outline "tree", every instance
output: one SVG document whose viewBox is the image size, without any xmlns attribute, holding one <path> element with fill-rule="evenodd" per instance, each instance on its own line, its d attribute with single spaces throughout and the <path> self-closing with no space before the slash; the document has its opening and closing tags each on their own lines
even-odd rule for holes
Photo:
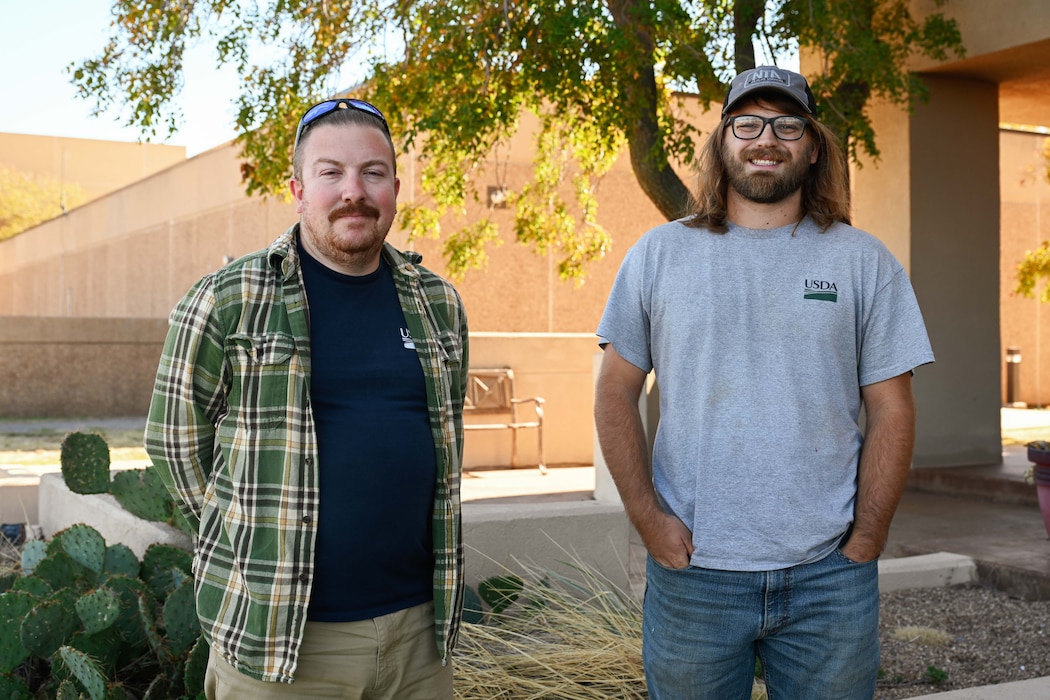
<svg viewBox="0 0 1050 700">
<path fill-rule="evenodd" d="M 88 195 L 79 185 L 61 182 L 55 178 L 46 176 L 35 176 L 0 165 L 0 240 L 10 238 L 29 228 L 62 214 L 66 211 L 87 201 Z"/>
<path fill-rule="evenodd" d="M 289 170 L 293 123 L 313 101 L 340 92 L 339 69 L 356 57 L 368 61 L 367 79 L 347 92 L 380 104 L 406 147 L 417 144 L 422 155 L 424 197 L 402 209 L 401 222 L 413 236 L 438 235 L 444 214 L 462 214 L 469 197 L 481 202 L 473 176 L 488 156 L 514 133 L 525 109 L 540 117 L 534 179 L 508 195 L 515 208 L 515 237 L 542 252 L 554 248 L 563 278 L 582 278 L 587 263 L 603 256 L 610 238 L 598 224 L 594 187 L 626 143 L 633 172 L 646 195 L 669 220 L 683 213 L 690 195 L 671 164 L 692 165 L 698 133 L 682 116 L 686 99 L 720 104 L 732 74 L 756 64 L 755 42 L 774 58 L 800 46 L 821 58 L 822 73 L 811 81 L 825 120 L 841 137 L 850 155 L 879 155 L 864 108 L 874 96 L 905 105 L 923 96 L 923 85 L 905 66 L 914 53 L 940 60 L 963 51 L 957 26 L 938 12 L 917 21 L 905 0 L 284 0 L 263 5 L 231 0 L 114 0 L 112 33 L 101 55 L 71 67 L 73 82 L 99 113 L 120 102 L 128 108 L 127 122 L 149 137 L 162 127 L 174 132 L 180 116 L 171 103 L 182 84 L 182 59 L 192 42 L 213 41 L 219 64 L 233 64 L 243 78 L 244 90 L 236 99 L 244 178 L 248 193 L 281 193 Z M 446 234 L 444 249 L 451 275 L 485 264 L 484 244 L 499 235 L 492 217 L 483 217 Z M 259 49 L 280 48 L 281 59 L 255 62 Z M 573 196 L 562 195 L 569 183 Z"/>
</svg>

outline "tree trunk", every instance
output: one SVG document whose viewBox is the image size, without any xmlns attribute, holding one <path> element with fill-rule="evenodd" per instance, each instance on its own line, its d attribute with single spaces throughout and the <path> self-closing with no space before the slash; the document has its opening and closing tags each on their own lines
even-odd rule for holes
<svg viewBox="0 0 1050 700">
<path fill-rule="evenodd" d="M 621 70 L 630 77 L 624 80 L 624 97 L 628 112 L 634 116 L 627 133 L 632 169 L 642 190 L 668 220 L 679 218 L 686 213 L 690 198 L 690 192 L 670 165 L 657 119 L 658 91 L 655 78 L 654 63 L 655 45 L 648 26 L 643 23 L 634 0 L 609 0 L 608 5 L 616 25 L 632 45 Z"/>
</svg>

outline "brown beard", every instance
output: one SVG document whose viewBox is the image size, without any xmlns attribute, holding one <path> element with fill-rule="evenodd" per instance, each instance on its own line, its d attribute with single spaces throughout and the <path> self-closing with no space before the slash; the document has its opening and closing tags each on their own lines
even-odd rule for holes
<svg viewBox="0 0 1050 700">
<path fill-rule="evenodd" d="M 763 204 L 780 202 L 797 192 L 805 182 L 809 174 L 812 146 L 805 148 L 795 159 L 787 149 L 775 148 L 747 148 L 735 158 L 729 151 L 728 147 L 724 145 L 722 154 L 729 185 L 744 198 L 750 201 Z M 784 172 L 770 173 L 763 172 L 751 173 L 746 172 L 747 161 L 754 157 L 776 160 L 787 166 Z"/>
</svg>

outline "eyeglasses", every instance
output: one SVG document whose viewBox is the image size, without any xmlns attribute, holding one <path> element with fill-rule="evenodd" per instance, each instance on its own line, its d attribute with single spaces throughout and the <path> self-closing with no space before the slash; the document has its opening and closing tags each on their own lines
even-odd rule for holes
<svg viewBox="0 0 1050 700">
<path fill-rule="evenodd" d="M 754 115 L 739 115 L 728 118 L 728 123 L 732 128 L 734 136 L 742 140 L 753 140 L 758 138 L 764 130 L 767 124 L 772 125 L 773 133 L 779 140 L 792 141 L 801 139 L 809 122 L 803 117 L 783 115 L 770 118 Z"/>
<path fill-rule="evenodd" d="M 338 109 L 352 109 L 368 113 L 378 118 L 389 135 L 389 127 L 386 119 L 379 109 L 367 102 L 361 100 L 345 98 L 327 100 L 317 104 L 307 110 L 300 120 L 295 134 L 294 147 L 297 147 L 303 133 L 309 125 L 321 117 Z"/>
</svg>

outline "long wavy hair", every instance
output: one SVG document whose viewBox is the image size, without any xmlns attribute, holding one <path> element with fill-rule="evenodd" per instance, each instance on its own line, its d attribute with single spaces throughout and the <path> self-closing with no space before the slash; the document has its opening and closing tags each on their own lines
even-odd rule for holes
<svg viewBox="0 0 1050 700">
<path fill-rule="evenodd" d="M 806 118 L 808 123 L 807 127 L 815 138 L 819 149 L 818 161 L 811 166 L 802 188 L 802 212 L 809 215 L 823 231 L 836 222 L 851 224 L 851 208 L 849 184 L 844 155 L 836 137 L 827 127 L 809 115 L 800 112 L 793 102 L 770 96 L 756 98 L 755 103 L 765 107 Z M 727 115 L 709 137 L 700 151 L 697 185 L 684 224 L 696 228 L 705 228 L 717 233 L 725 233 L 728 229 L 728 211 L 727 202 L 729 186 L 723 153 L 728 123 Z"/>
</svg>

